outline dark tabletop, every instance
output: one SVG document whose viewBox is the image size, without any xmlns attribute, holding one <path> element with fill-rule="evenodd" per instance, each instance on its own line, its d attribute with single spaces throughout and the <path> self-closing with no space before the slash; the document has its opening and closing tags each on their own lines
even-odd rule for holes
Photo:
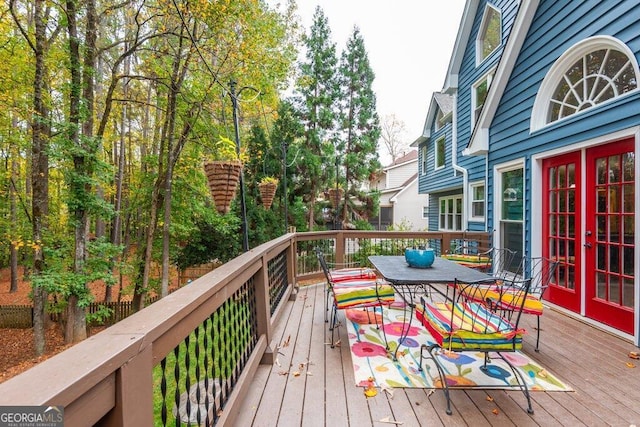
<svg viewBox="0 0 640 427">
<path fill-rule="evenodd" d="M 433 265 L 429 268 L 414 268 L 409 266 L 406 262 L 404 256 L 370 256 L 369 259 L 372 264 L 386 280 L 395 284 L 414 284 L 437 283 L 453 283 L 456 279 L 466 281 L 477 281 L 487 279 L 492 277 L 484 273 L 468 267 L 460 265 L 452 261 L 436 257 Z"/>
</svg>

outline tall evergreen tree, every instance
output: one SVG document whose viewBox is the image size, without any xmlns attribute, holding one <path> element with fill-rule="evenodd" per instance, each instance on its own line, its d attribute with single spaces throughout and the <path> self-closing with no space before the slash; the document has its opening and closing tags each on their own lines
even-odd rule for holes
<svg viewBox="0 0 640 427">
<path fill-rule="evenodd" d="M 327 155 L 327 144 L 331 140 L 336 118 L 335 107 L 339 94 L 339 88 L 337 82 L 337 62 L 336 45 L 331 39 L 331 32 L 328 21 L 322 9 L 318 6 L 315 11 L 309 35 L 304 38 L 304 43 L 306 51 L 306 60 L 300 64 L 300 76 L 296 85 L 298 97 L 298 106 L 305 128 L 305 144 L 300 154 L 305 160 L 304 165 L 305 171 L 299 171 L 307 177 L 306 201 L 309 205 L 309 228 L 313 230 L 314 222 L 315 201 L 320 191 L 326 187 L 328 180 L 334 175 L 323 164 L 323 160 Z"/>
<path fill-rule="evenodd" d="M 342 54 L 339 69 L 339 78 L 341 94 L 340 99 L 340 127 L 336 155 L 340 155 L 340 163 L 343 169 L 343 178 L 346 182 L 342 210 L 342 217 L 343 223 L 349 222 L 351 212 L 354 219 L 367 218 L 375 207 L 373 202 L 366 193 L 361 190 L 362 183 L 381 167 L 377 152 L 377 142 L 381 134 L 380 123 L 376 108 L 376 97 L 372 87 L 375 76 L 371 68 L 363 39 L 357 26 L 353 31 Z M 359 200 L 358 205 L 353 202 Z"/>
</svg>

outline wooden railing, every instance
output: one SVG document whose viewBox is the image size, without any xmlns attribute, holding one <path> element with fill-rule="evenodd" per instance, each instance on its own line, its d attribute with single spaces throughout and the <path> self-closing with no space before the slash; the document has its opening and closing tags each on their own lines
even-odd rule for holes
<svg viewBox="0 0 640 427">
<path fill-rule="evenodd" d="M 274 363 L 276 349 L 272 334 L 274 325 L 282 314 L 286 301 L 295 297 L 297 282 L 304 278 L 320 277 L 320 271 L 313 254 L 313 247 L 320 246 L 337 261 L 364 260 L 371 254 L 401 254 L 406 246 L 427 243 L 439 252 L 447 251 L 463 239 L 488 246 L 488 233 L 388 232 L 332 231 L 312 233 L 291 233 L 252 249 L 139 312 L 0 385 L 0 405 L 60 405 L 64 407 L 65 425 L 111 425 L 118 426 L 172 424 L 176 417 L 196 418 L 198 424 L 232 425 L 237 414 L 234 410 L 250 389 L 252 377 L 260 363 Z M 208 410 L 199 413 L 195 404 L 184 407 L 180 400 L 194 385 Z"/>
</svg>

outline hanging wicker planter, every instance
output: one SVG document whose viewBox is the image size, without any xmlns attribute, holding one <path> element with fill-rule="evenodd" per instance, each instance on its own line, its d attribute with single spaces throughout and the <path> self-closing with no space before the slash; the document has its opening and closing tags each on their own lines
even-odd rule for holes
<svg viewBox="0 0 640 427">
<path fill-rule="evenodd" d="M 277 180 L 275 181 L 261 182 L 258 186 L 262 203 L 265 209 L 270 209 L 277 189 Z"/>
<path fill-rule="evenodd" d="M 342 199 L 343 193 L 343 189 L 341 188 L 335 189 L 337 188 L 330 188 L 328 192 L 329 192 L 329 199 L 331 204 L 333 208 L 336 208 L 339 204 L 340 200 Z"/>
<path fill-rule="evenodd" d="M 213 161 L 205 163 L 205 170 L 211 194 L 214 200 L 217 211 L 222 214 L 228 213 L 238 185 L 243 164 L 239 161 Z"/>
</svg>

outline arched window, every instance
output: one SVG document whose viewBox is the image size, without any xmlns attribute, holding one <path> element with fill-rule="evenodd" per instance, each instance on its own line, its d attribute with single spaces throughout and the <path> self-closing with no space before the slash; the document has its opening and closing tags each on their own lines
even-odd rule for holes
<svg viewBox="0 0 640 427">
<path fill-rule="evenodd" d="M 532 113 L 531 130 L 536 130 L 549 124 L 581 112 L 594 106 L 614 99 L 638 88 L 638 75 L 640 74 L 635 56 L 625 44 L 610 36 L 597 36 L 582 41 L 572 47 L 555 62 L 544 80 L 538 93 Z"/>
</svg>

